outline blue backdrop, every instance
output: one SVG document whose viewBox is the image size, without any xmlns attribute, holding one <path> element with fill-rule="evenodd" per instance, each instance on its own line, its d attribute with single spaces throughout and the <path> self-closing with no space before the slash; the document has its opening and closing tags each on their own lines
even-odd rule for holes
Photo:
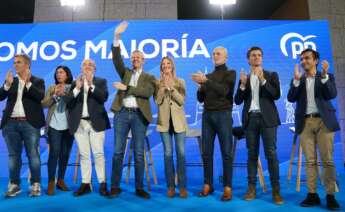
<svg viewBox="0 0 345 212">
<path fill-rule="evenodd" d="M 333 66 L 329 33 L 329 26 L 327 21 L 188 21 L 153 20 L 149 21 L 129 21 L 129 26 L 127 30 L 122 36 L 122 51 L 126 65 L 130 66 L 129 56 L 131 51 L 138 48 L 144 51 L 146 58 L 144 67 L 145 71 L 159 77 L 159 66 L 162 56 L 168 55 L 174 57 L 178 76 L 185 79 L 187 87 L 186 112 L 187 120 L 191 128 L 200 128 L 202 106 L 198 105 L 196 98 L 197 85 L 191 81 L 190 74 L 197 71 L 208 72 L 214 70 L 211 57 L 213 48 L 220 45 L 227 48 L 229 54 L 227 66 L 236 70 L 238 77 L 241 67 L 249 73 L 249 68 L 246 57 L 246 50 L 252 46 L 261 46 L 264 52 L 264 68 L 270 70 L 278 72 L 281 82 L 282 96 L 277 102 L 282 123 L 278 135 L 278 151 L 281 164 L 288 160 L 291 147 L 292 134 L 289 130 L 294 121 L 294 106 L 286 101 L 286 97 L 293 71 L 294 64 L 299 62 L 299 53 L 306 47 L 314 48 L 321 53 L 321 58 L 329 61 L 331 66 L 329 71 L 333 72 Z M 56 67 L 63 64 L 70 67 L 75 78 L 80 72 L 80 65 L 83 59 L 89 57 L 95 60 L 97 66 L 96 75 L 107 79 L 110 96 L 106 104 L 108 111 L 116 90 L 111 86 L 112 82 L 120 80 L 112 64 L 110 48 L 113 40 L 113 33 L 118 21 L 103 22 L 57 23 L 17 24 L 0 25 L 0 80 L 4 80 L 7 69 L 13 70 L 13 54 L 26 52 L 32 59 L 32 73 L 45 79 L 46 88 L 54 82 L 53 75 Z M 113 130 L 108 130 L 107 135 L 106 146 L 107 166 L 109 171 L 113 149 Z M 159 136 L 154 132 L 151 137 L 154 155 L 162 160 L 162 150 Z M 187 146 L 187 160 L 200 160 L 196 143 L 191 142 Z M 241 107 L 234 107 L 233 115 L 234 125 L 241 125 Z M 7 151 L 1 137 L 1 153 L 0 158 L 1 164 L 7 164 Z M 160 176 L 163 176 L 163 163 L 157 162 L 156 167 Z M 237 151 L 242 151 L 240 155 L 246 157 L 245 145 Z M 155 119 L 150 128 L 155 129 L 156 115 Z M 0 176 L 7 176 L 7 171 L 2 171 Z M 157 110 L 152 100 L 154 115 Z M 42 161 L 46 160 L 46 155 L 43 151 Z M 4 106 L 4 100 L 0 105 L 1 110 Z M 42 151 L 46 148 L 42 143 Z M 113 117 L 110 111 L 109 118 Z M 46 170 L 42 173 L 46 176 Z M 336 141 L 339 142 L 338 135 Z"/>
</svg>

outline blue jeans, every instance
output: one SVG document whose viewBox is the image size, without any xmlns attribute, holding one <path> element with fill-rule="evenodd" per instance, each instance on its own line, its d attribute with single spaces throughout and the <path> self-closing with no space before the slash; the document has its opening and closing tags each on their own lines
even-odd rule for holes
<svg viewBox="0 0 345 212">
<path fill-rule="evenodd" d="M 260 113 L 256 114 L 250 114 L 247 128 L 245 130 L 246 141 L 248 152 L 248 164 L 247 168 L 248 172 L 248 183 L 252 185 L 256 185 L 257 179 L 257 163 L 259 155 L 260 139 L 260 134 L 262 137 L 264 150 L 266 158 L 268 162 L 268 170 L 270 175 L 271 185 L 275 188 L 279 188 L 279 163 L 276 151 L 277 131 L 277 127 L 265 127 L 264 122 Z"/>
<path fill-rule="evenodd" d="M 50 181 L 54 181 L 55 179 L 57 164 L 59 164 L 58 175 L 58 179 L 64 179 L 65 174 L 73 142 L 74 137 L 70 134 L 68 129 L 66 130 L 57 130 L 53 128 L 49 127 L 48 132 L 48 141 L 50 149 L 49 148 L 48 167 L 48 180 Z"/>
<path fill-rule="evenodd" d="M 112 168 L 111 187 L 115 188 L 119 188 L 122 175 L 123 163 L 125 148 L 129 130 L 131 130 L 132 136 L 132 143 L 134 151 L 135 171 L 135 185 L 136 189 L 143 189 L 144 165 L 144 146 L 146 133 L 148 122 L 140 111 L 128 111 L 123 108 L 118 112 L 115 112 L 114 121 L 114 131 L 115 129 L 114 137 L 115 143 L 114 148 L 115 148 L 112 160 Z"/>
<path fill-rule="evenodd" d="M 229 111 L 204 111 L 202 115 L 202 154 L 204 169 L 204 184 L 209 184 L 212 188 L 213 184 L 213 163 L 214 145 L 214 141 L 217 134 L 219 140 L 223 163 L 223 185 L 228 187 L 232 187 L 232 123 L 232 113 L 229 109 Z"/>
<path fill-rule="evenodd" d="M 2 132 L 6 144 L 8 149 L 9 159 L 9 168 L 10 182 L 19 185 L 20 183 L 20 172 L 22 165 L 22 161 L 21 156 L 24 142 L 24 145 L 29 162 L 29 164 L 31 175 L 31 184 L 33 183 L 40 182 L 41 174 L 41 166 L 39 148 L 40 133 L 40 129 L 35 128 L 30 124 L 26 121 L 19 121 L 10 119 L 3 128 Z"/>
<path fill-rule="evenodd" d="M 172 138 L 174 135 L 175 139 L 175 147 L 177 158 L 177 169 L 178 185 L 180 189 L 186 187 L 186 179 L 185 175 L 186 171 L 185 166 L 185 146 L 184 148 L 185 140 L 185 132 L 180 133 L 170 132 L 162 132 L 160 133 L 164 148 L 164 158 L 165 172 L 165 176 L 167 183 L 168 188 L 175 188 L 175 173 L 173 157 L 173 143 Z"/>
</svg>

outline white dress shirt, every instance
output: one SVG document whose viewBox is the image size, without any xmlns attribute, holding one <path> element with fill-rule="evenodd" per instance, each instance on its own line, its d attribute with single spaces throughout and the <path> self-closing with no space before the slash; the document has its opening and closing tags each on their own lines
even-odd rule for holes
<svg viewBox="0 0 345 212">
<path fill-rule="evenodd" d="M 25 117 L 25 111 L 24 109 L 22 100 L 24 88 L 26 86 L 27 90 L 28 88 L 28 91 L 32 84 L 31 82 L 25 83 L 26 82 L 18 77 L 19 82 L 18 83 L 17 97 L 16 102 L 13 109 L 11 116 L 12 118 L 17 117 Z M 4 86 L 4 90 L 7 91 L 11 88 L 9 87 L 5 84 Z M 13 84 L 12 82 L 12 84 L 11 87 Z"/>
<path fill-rule="evenodd" d="M 251 95 L 252 96 L 251 103 L 249 110 L 249 112 L 254 111 L 260 111 L 259 95 L 260 85 L 260 81 L 257 75 L 252 73 L 251 73 L 250 77 Z M 266 81 L 267 80 L 263 80 L 261 83 L 261 85 L 265 85 Z M 240 86 L 240 88 L 241 90 L 245 90 L 245 87 Z"/>
<path fill-rule="evenodd" d="M 315 100 L 315 77 L 307 77 L 306 80 L 306 85 L 307 99 L 307 103 L 306 114 L 320 113 L 319 112 Z M 298 87 L 300 84 L 300 80 L 296 80 L 294 79 L 293 83 L 295 87 Z M 321 79 L 321 83 L 324 84 L 326 83 L 329 78 L 327 73 L 326 78 Z"/>
<path fill-rule="evenodd" d="M 123 99 L 123 106 L 129 108 L 138 108 L 138 105 L 135 96 L 131 95 L 127 96 Z M 138 69 L 140 70 L 133 70 L 133 71 L 129 84 L 129 86 L 136 87 L 138 82 L 138 80 L 142 72 L 142 69 Z M 114 38 L 113 45 L 115 47 L 119 47 L 120 45 L 119 40 L 115 39 Z"/>
<path fill-rule="evenodd" d="M 82 118 L 86 118 L 90 116 L 88 110 L 87 100 L 88 94 L 89 89 L 91 88 L 91 92 L 93 92 L 95 88 L 95 85 L 91 84 L 93 85 L 89 86 L 86 80 L 84 80 L 83 85 L 83 96 L 84 94 L 83 101 Z M 80 92 L 80 90 L 79 89 L 75 87 L 73 90 L 74 97 L 77 97 Z"/>
<path fill-rule="evenodd" d="M 123 105 L 124 107 L 133 108 L 138 108 L 138 105 L 135 96 L 131 95 L 127 96 L 123 99 Z M 138 82 L 138 80 L 142 72 L 141 68 L 140 70 L 133 71 L 129 84 L 129 86 L 136 87 Z"/>
</svg>

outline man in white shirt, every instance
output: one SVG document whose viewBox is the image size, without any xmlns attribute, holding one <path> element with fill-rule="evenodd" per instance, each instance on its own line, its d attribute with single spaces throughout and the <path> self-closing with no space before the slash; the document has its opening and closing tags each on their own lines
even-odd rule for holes
<svg viewBox="0 0 345 212">
<path fill-rule="evenodd" d="M 310 207 L 320 205 L 320 199 L 317 193 L 317 169 L 318 163 L 316 150 L 319 150 L 323 168 L 323 178 L 327 194 L 326 198 L 327 204 L 327 208 L 331 210 L 336 210 L 341 209 L 334 196 L 336 183 L 336 173 L 333 156 L 334 148 L 334 133 L 340 129 L 336 116 L 335 110 L 331 102 L 337 95 L 335 80 L 333 74 L 328 73 L 329 65 L 327 61 L 322 62 L 322 72 L 317 72 L 317 66 L 319 62 L 319 53 L 312 49 L 306 49 L 301 54 L 301 65 L 304 70 L 304 76 L 299 71 L 299 66 L 295 64 L 294 76 L 288 94 L 288 100 L 291 102 L 296 102 L 295 119 L 295 126 L 296 132 L 300 137 L 300 142 L 305 156 L 307 180 L 308 194 L 305 200 L 301 202 L 301 207 Z"/>
<path fill-rule="evenodd" d="M 21 156 L 23 145 L 23 143 L 28 157 L 31 176 L 30 180 L 31 186 L 30 196 L 39 196 L 41 191 L 40 183 L 41 173 L 39 148 L 40 132 L 40 128 L 45 125 L 44 115 L 43 110 L 41 105 L 41 101 L 44 97 L 45 88 L 43 80 L 32 75 L 30 70 L 31 60 L 29 56 L 22 54 L 14 56 L 14 67 L 16 71 L 17 77 L 13 76 L 12 72 L 9 71 L 6 76 L 5 84 L 0 89 L 0 101 L 7 99 L 6 105 L 1 122 L 1 127 L 4 138 L 7 145 L 9 156 L 9 172 L 10 180 L 8 190 L 5 194 L 6 197 L 13 197 L 21 192 L 20 183 L 20 171 L 22 164 Z"/>
<path fill-rule="evenodd" d="M 251 71 L 248 77 L 242 70 L 240 77 L 240 82 L 235 97 L 235 103 L 239 105 L 244 101 L 244 105 L 242 113 L 242 126 L 245 132 L 248 154 L 247 171 L 248 169 L 248 189 L 244 199 L 248 201 L 253 200 L 256 196 L 257 168 L 257 163 L 259 155 L 260 137 L 262 138 L 265 155 L 268 163 L 268 169 L 270 176 L 272 191 L 272 196 L 273 202 L 280 205 L 284 203 L 284 202 L 280 194 L 279 171 L 279 163 L 276 150 L 277 146 L 277 128 L 280 124 L 280 120 L 277 108 L 274 101 L 277 100 L 281 97 L 279 78 L 277 73 L 268 71 L 263 69 L 263 50 L 259 47 L 253 46 L 247 52 L 247 57 Z"/>
<path fill-rule="evenodd" d="M 104 104 L 107 101 L 108 95 L 107 83 L 105 79 L 93 76 L 96 69 L 96 65 L 94 61 L 90 59 L 85 59 L 82 63 L 81 67 L 82 71 L 82 75 L 71 85 L 71 90 L 65 99 L 68 108 L 70 112 L 69 120 L 69 129 L 71 134 L 74 134 L 80 154 L 80 162 L 82 178 L 82 183 L 78 190 L 74 192 L 74 196 L 80 196 L 91 192 L 91 180 L 92 166 L 90 154 L 92 150 L 95 162 L 95 167 L 99 185 L 99 192 L 103 197 L 108 195 L 105 172 L 104 144 L 105 136 L 105 130 L 110 128 L 110 124 Z"/>
</svg>

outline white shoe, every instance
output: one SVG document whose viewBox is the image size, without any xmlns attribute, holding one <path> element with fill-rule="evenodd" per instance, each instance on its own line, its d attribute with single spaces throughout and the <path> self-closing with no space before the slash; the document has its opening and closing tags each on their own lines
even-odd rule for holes
<svg viewBox="0 0 345 212">
<path fill-rule="evenodd" d="M 20 185 L 9 183 L 8 186 L 8 190 L 9 191 L 5 192 L 5 197 L 14 197 L 18 195 L 21 191 L 20 187 L 18 186 Z"/>
<path fill-rule="evenodd" d="M 41 194 L 41 190 L 40 183 L 33 183 L 31 187 L 31 190 L 29 196 L 34 197 L 40 196 Z"/>
</svg>

